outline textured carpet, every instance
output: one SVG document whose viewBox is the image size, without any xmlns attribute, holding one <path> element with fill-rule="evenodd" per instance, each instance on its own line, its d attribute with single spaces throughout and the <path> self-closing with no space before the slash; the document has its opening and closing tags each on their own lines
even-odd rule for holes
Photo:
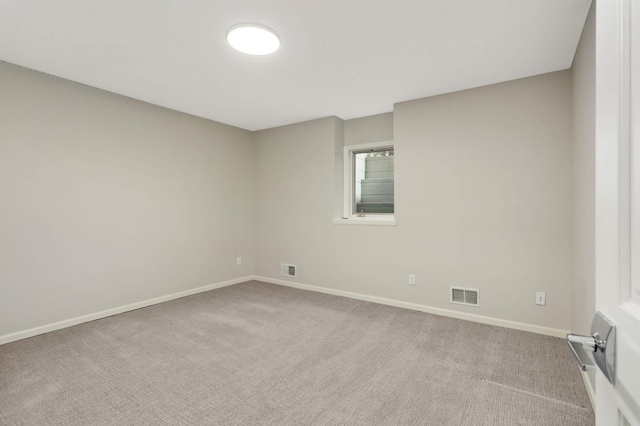
<svg viewBox="0 0 640 426">
<path fill-rule="evenodd" d="M 253 281 L 200 294 L 0 346 L 0 424 L 116 425 L 200 424 L 235 425 L 594 425 L 594 417 L 578 368 L 563 340 L 554 338 Z"/>
</svg>

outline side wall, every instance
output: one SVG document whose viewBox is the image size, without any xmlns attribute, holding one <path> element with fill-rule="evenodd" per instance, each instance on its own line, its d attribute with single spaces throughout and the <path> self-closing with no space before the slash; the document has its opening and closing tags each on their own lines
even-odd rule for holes
<svg viewBox="0 0 640 426">
<path fill-rule="evenodd" d="M 595 6 L 592 10 L 586 22 L 573 64 L 573 190 L 574 197 L 573 208 L 573 244 L 574 260 L 573 265 L 572 332 L 590 335 L 590 327 L 595 311 L 595 12 Z"/>
<path fill-rule="evenodd" d="M 5 63 L 0 62 L 0 259 L 0 337 L 33 328 L 134 303 L 249 275 L 253 273 L 253 144 L 250 132 L 165 109 Z M 236 256 L 242 256 L 242 265 L 236 266 Z"/>
<path fill-rule="evenodd" d="M 567 331 L 570 327 L 571 261 L 571 72 L 565 71 L 399 104 L 394 109 L 392 126 L 388 114 L 348 121 L 329 118 L 257 132 L 256 274 L 266 278 L 316 286 L 335 292 L 350 292 L 467 314 L 484 316 Z M 396 227 L 333 225 L 337 158 L 336 127 L 344 123 L 344 144 L 386 140 L 390 134 L 395 134 L 396 158 Z M 480 288 L 481 308 L 449 304 L 450 285 Z M 280 276 L 280 263 L 297 264 L 298 276 L 294 279 Z M 547 292 L 547 306 L 535 306 L 535 291 Z M 408 286 L 408 274 L 416 274 L 417 285 Z"/>
<path fill-rule="evenodd" d="M 595 2 L 585 24 L 572 67 L 573 95 L 573 218 L 573 267 L 571 332 L 590 335 L 590 328 L 595 309 L 595 158 L 595 10 Z M 587 381 L 587 389 L 593 405 L 596 369 L 591 369 L 586 372 Z"/>
</svg>

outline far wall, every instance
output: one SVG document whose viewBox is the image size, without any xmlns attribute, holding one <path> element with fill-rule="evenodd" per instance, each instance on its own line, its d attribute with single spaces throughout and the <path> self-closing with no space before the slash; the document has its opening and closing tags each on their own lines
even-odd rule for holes
<svg viewBox="0 0 640 426">
<path fill-rule="evenodd" d="M 564 71 L 395 105 L 394 113 L 345 121 L 332 117 L 256 132 L 256 251 L 255 275 L 364 294 L 564 330 L 571 328 L 571 184 L 572 100 L 570 71 Z M 397 227 L 338 225 L 331 224 L 341 202 L 336 183 L 340 174 L 342 145 L 395 139 L 396 155 L 395 191 Z M 481 308 L 449 304 L 450 285 L 480 288 Z M 280 276 L 280 263 L 297 264 L 299 277 L 292 279 Z M 535 306 L 535 291 L 547 292 L 547 306 Z M 417 285 L 408 286 L 408 274 L 416 274 Z"/>
</svg>

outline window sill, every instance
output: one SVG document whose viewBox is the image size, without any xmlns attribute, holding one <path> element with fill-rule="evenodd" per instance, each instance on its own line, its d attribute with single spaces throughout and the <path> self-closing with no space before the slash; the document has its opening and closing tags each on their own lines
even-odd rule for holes
<svg viewBox="0 0 640 426">
<path fill-rule="evenodd" d="M 333 218 L 333 224 L 340 225 L 358 225 L 381 226 L 398 226 L 394 216 L 385 216 L 379 217 L 369 216 L 367 217 L 338 218 Z"/>
</svg>

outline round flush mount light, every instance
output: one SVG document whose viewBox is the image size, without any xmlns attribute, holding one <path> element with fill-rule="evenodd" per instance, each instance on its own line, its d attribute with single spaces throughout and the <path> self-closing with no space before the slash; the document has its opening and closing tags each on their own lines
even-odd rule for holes
<svg viewBox="0 0 640 426">
<path fill-rule="evenodd" d="M 252 55 L 266 55 L 275 52 L 280 46 L 280 39 L 276 32 L 269 28 L 263 25 L 252 23 L 240 23 L 229 28 L 227 32 L 227 41 L 233 48 L 241 52 Z"/>
</svg>

